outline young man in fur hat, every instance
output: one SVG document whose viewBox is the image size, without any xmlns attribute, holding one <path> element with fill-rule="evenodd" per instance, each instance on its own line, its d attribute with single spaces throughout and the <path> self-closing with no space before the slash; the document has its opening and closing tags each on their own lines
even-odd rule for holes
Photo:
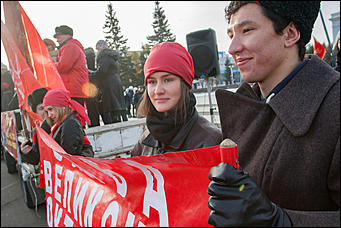
<svg viewBox="0 0 341 228">
<path fill-rule="evenodd" d="M 240 171 L 225 163 L 211 168 L 209 175 L 210 183 L 208 188 L 210 213 L 208 223 L 217 226 L 340 226 L 340 74 L 315 55 L 304 61 L 305 45 L 310 41 L 312 29 L 320 8 L 320 2 L 294 1 L 232 1 L 225 10 L 229 25 L 227 32 L 231 40 L 229 52 L 233 57 L 245 82 L 239 87 L 236 93 L 217 89 L 216 96 L 222 128 L 223 138 L 229 138 L 238 143 Z"/>
<path fill-rule="evenodd" d="M 44 120 L 41 125 L 40 127 L 45 130 L 49 135 L 50 131 L 50 128 L 45 119 L 44 111 L 43 100 L 44 97 L 47 92 L 47 89 L 43 88 L 39 88 L 35 90 L 28 97 L 27 102 L 28 104 L 31 108 L 33 112 L 37 114 Z M 24 161 L 35 165 L 39 163 L 40 158 L 39 153 L 39 148 L 37 138 L 36 129 L 34 129 L 32 133 L 32 142 L 29 140 L 25 140 L 20 146 L 21 151 L 22 153 L 22 157 Z"/>
</svg>

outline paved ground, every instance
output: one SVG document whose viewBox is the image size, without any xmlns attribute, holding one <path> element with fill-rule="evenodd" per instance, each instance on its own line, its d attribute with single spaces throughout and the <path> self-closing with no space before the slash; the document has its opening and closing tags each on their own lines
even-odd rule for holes
<svg viewBox="0 0 341 228">
<path fill-rule="evenodd" d="M 46 227 L 46 204 L 39 205 L 36 213 L 35 209 L 30 209 L 25 205 L 21 188 L 19 180 L 17 173 L 11 174 L 7 173 L 7 167 L 4 160 L 1 158 L 1 227 Z"/>
</svg>

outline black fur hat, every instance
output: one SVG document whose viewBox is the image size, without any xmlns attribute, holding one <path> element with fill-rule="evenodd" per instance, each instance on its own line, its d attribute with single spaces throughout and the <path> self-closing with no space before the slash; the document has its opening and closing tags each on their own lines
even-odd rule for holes
<svg viewBox="0 0 341 228">
<path fill-rule="evenodd" d="M 36 112 L 36 106 L 43 103 L 43 99 L 48 90 L 44 88 L 39 88 L 35 90 L 28 96 L 27 101 L 28 104 L 31 108 L 33 112 Z"/>
<path fill-rule="evenodd" d="M 301 38 L 306 45 L 310 41 L 311 37 L 312 30 L 320 9 L 320 5 L 321 1 L 258 1 L 262 6 L 284 18 L 288 19 L 289 21 L 293 21 L 300 31 Z"/>
</svg>

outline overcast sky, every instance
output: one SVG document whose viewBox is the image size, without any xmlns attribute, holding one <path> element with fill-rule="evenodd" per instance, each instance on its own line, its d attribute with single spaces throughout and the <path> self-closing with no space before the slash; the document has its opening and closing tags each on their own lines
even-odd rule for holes
<svg viewBox="0 0 341 228">
<path fill-rule="evenodd" d="M 49 38 L 56 41 L 53 37 L 55 27 L 61 25 L 65 24 L 73 28 L 74 32 L 74 38 L 79 40 L 83 44 L 84 48 L 91 47 L 95 47 L 96 42 L 100 39 L 104 39 L 103 27 L 105 22 L 105 17 L 107 10 L 108 1 L 19 1 L 21 5 L 40 35 L 42 39 Z M 160 5 L 164 9 L 166 17 L 172 33 L 176 35 L 176 41 L 187 48 L 186 39 L 186 34 L 199 30 L 211 28 L 216 32 L 218 50 L 227 52 L 230 41 L 226 34 L 227 22 L 224 17 L 224 9 L 229 1 L 160 1 Z M 121 29 L 121 35 L 128 40 L 127 45 L 130 51 L 141 50 L 141 45 L 147 43 L 146 37 L 153 34 L 152 24 L 153 20 L 153 13 L 155 5 L 155 1 L 111 1 Z M 331 14 L 340 11 L 340 1 L 323 1 L 321 5 L 324 18 L 331 42 L 333 42 L 332 24 L 330 20 Z M 318 16 L 314 27 L 313 34 L 319 42 L 328 44 L 320 16 Z M 1 43 L 1 61 L 8 66 L 7 56 Z M 4 23 L 3 10 L 3 6 L 1 0 L 1 19 Z"/>
</svg>

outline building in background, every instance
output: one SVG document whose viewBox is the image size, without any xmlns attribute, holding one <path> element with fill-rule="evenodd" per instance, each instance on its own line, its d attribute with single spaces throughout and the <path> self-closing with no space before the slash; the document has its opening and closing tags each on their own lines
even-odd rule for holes
<svg viewBox="0 0 341 228">
<path fill-rule="evenodd" d="M 332 14 L 331 13 L 331 18 L 329 19 L 332 23 L 332 30 L 333 38 L 332 42 L 334 43 L 338 32 L 340 31 L 340 11 Z"/>
</svg>

